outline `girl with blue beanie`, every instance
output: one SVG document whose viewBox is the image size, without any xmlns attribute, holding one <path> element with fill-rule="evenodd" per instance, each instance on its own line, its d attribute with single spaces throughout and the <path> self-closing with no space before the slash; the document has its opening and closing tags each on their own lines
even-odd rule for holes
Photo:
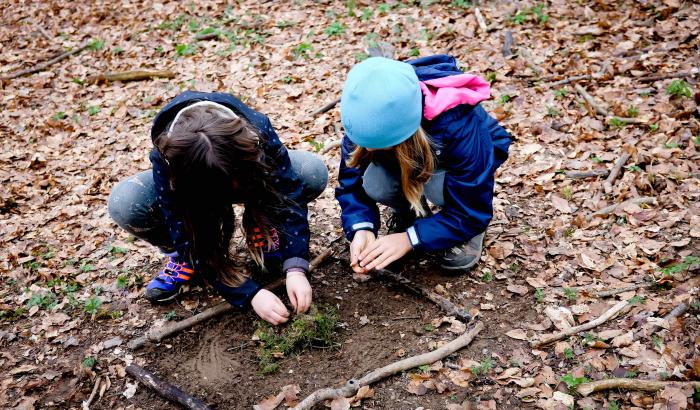
<svg viewBox="0 0 700 410">
<path fill-rule="evenodd" d="M 377 57 L 370 58 L 352 67 L 343 89 L 340 106 L 342 122 L 346 132 L 342 145 L 342 154 L 336 196 L 341 208 L 343 228 L 351 244 L 350 251 L 351 265 L 356 273 L 361 274 L 373 269 L 381 269 L 413 250 L 441 252 L 443 269 L 465 272 L 477 263 L 481 254 L 485 230 L 491 219 L 495 170 L 507 159 L 511 136 L 478 104 L 490 97 L 489 83 L 479 77 L 461 73 L 453 56 L 436 55 L 403 62 Z M 377 203 L 389 206 L 393 212 L 387 223 L 389 234 L 377 237 L 381 219 Z M 439 212 L 431 214 L 427 201 L 440 208 Z"/>
<path fill-rule="evenodd" d="M 272 274 L 285 274 L 287 294 L 295 311 L 301 313 L 309 308 L 312 298 L 311 288 L 305 275 L 308 270 L 309 232 L 307 204 L 323 192 L 327 182 L 327 168 L 318 156 L 304 151 L 288 151 L 280 141 L 266 116 L 248 107 L 231 94 L 186 91 L 179 95 L 157 114 L 151 130 L 154 147 L 150 155 L 152 169 L 123 180 L 114 187 L 109 198 L 109 213 L 118 225 L 130 233 L 160 248 L 169 258 L 164 268 L 151 280 L 146 289 L 146 297 L 153 303 L 172 301 L 193 278 L 202 279 L 216 289 L 229 303 L 240 308 L 252 307 L 261 318 L 273 324 L 286 322 L 290 314 L 278 297 L 257 284 L 231 254 L 231 242 L 235 228 L 234 204 L 243 204 L 242 226 L 247 237 L 247 245 L 255 261 Z"/>
</svg>

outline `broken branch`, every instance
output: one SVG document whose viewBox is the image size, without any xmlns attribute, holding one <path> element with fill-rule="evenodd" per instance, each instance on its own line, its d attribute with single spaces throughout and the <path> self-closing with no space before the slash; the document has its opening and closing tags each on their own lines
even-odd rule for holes
<svg viewBox="0 0 700 410">
<path fill-rule="evenodd" d="M 86 80 L 88 84 L 119 81 L 123 82 L 132 81 L 137 81 L 154 78 L 173 78 L 176 76 L 173 72 L 166 70 L 133 70 L 135 71 L 112 72 L 103 73 L 95 75 L 88 76 Z"/>
<path fill-rule="evenodd" d="M 307 410 L 313 408 L 313 406 L 325 400 L 342 397 L 352 397 L 363 386 L 372 384 L 398 373 L 411 369 L 436 362 L 452 354 L 470 344 L 478 333 L 484 328 L 483 322 L 476 322 L 473 326 L 464 333 L 452 341 L 431 352 L 426 353 L 416 356 L 410 357 L 374 370 L 364 376 L 360 380 L 350 379 L 342 388 L 326 388 L 317 390 L 301 401 L 293 410 Z"/>
<path fill-rule="evenodd" d="M 227 302 L 222 302 L 195 315 L 180 321 L 160 327 L 149 328 L 143 336 L 131 340 L 127 345 L 128 348 L 136 350 L 142 347 L 149 342 L 159 342 L 166 338 L 207 320 L 214 317 L 236 310 L 236 308 Z M 343 238 L 342 234 L 336 238 L 317 256 L 310 262 L 309 272 L 313 271 L 326 259 L 333 253 L 334 249 L 332 245 Z M 270 290 L 281 287 L 285 282 L 285 278 L 280 278 L 265 286 L 264 288 Z"/>
<path fill-rule="evenodd" d="M 484 33 L 488 33 L 488 27 L 482 14 L 479 8 L 477 7 L 474 9 L 474 13 L 477 21 L 480 28 Z"/>
<path fill-rule="evenodd" d="M 628 306 L 628 302 L 623 300 L 619 302 L 599 317 L 584 324 L 567 329 L 557 333 L 542 336 L 539 340 L 531 342 L 532 347 L 537 348 L 565 338 L 572 335 L 588 330 L 592 329 L 607 321 L 615 316 Z"/>
<path fill-rule="evenodd" d="M 683 386 L 687 385 L 696 389 L 700 388 L 700 381 L 679 382 L 671 381 L 641 380 L 626 378 L 614 378 L 585 383 L 581 384 L 576 388 L 579 394 L 583 396 L 587 396 L 595 392 L 613 389 L 635 390 L 642 391 L 653 392 L 661 390 L 668 386 Z"/>
<path fill-rule="evenodd" d="M 614 182 L 621 170 L 621 169 L 631 156 L 628 152 L 624 152 L 616 162 L 614 166 L 610 172 L 606 180 L 604 181 L 603 186 L 606 194 L 610 194 L 612 191 L 612 183 Z"/>
<path fill-rule="evenodd" d="M 134 364 L 132 364 L 126 367 L 126 372 L 140 382 L 160 395 L 168 400 L 179 404 L 188 409 L 197 410 L 210 410 L 210 407 L 200 400 L 187 394 L 187 393 L 143 368 Z"/>
<path fill-rule="evenodd" d="M 395 283 L 400 285 L 415 294 L 426 298 L 435 304 L 448 315 L 453 316 L 466 322 L 471 321 L 472 317 L 462 308 L 452 302 L 448 299 L 438 294 L 426 286 L 412 281 L 404 276 L 385 269 L 374 270 L 378 276 L 383 279 L 387 279 Z"/>
<path fill-rule="evenodd" d="M 567 78 L 557 81 L 543 84 L 544 86 L 553 87 L 564 85 L 574 82 L 584 80 L 588 80 L 592 79 L 592 75 L 588 74 L 587 75 L 583 75 L 575 76 Z"/>
<path fill-rule="evenodd" d="M 324 113 L 330 110 L 336 106 L 340 101 L 340 98 L 336 98 L 336 99 L 328 103 L 322 107 L 314 111 L 310 114 L 311 117 L 315 117 Z"/>
<path fill-rule="evenodd" d="M 340 140 L 335 140 L 333 141 L 332 141 L 326 145 L 325 145 L 323 149 L 321 149 L 319 153 L 322 155 L 340 146 L 342 141 Z"/>
<path fill-rule="evenodd" d="M 629 204 L 641 205 L 646 204 L 656 204 L 656 197 L 639 197 L 637 198 L 633 198 L 622 202 L 618 204 L 614 204 L 602 209 L 595 212 L 586 216 L 586 221 L 591 221 L 595 217 L 605 216 L 609 215 L 615 211 L 618 207 L 623 206 L 623 207 Z"/>
<path fill-rule="evenodd" d="M 575 84 L 574 87 L 577 92 L 582 96 L 589 106 L 591 106 L 595 111 L 597 113 L 609 119 L 615 119 L 622 122 L 630 124 L 638 124 L 645 122 L 637 118 L 633 118 L 619 117 L 610 114 L 608 110 L 604 108 L 596 102 L 593 98 L 584 88 L 577 84 Z"/>
<path fill-rule="evenodd" d="M 79 48 L 64 52 L 42 63 L 37 64 L 35 67 L 28 69 L 20 70 L 5 76 L 0 77 L 0 81 L 9 80 L 28 75 L 33 74 L 44 70 L 52 65 L 57 63 L 71 56 L 79 53 L 88 48 L 89 46 L 87 43 Z"/>
<path fill-rule="evenodd" d="M 641 82 L 651 82 L 673 78 L 688 77 L 693 77 L 696 75 L 700 74 L 700 69 L 694 68 L 689 71 L 685 72 L 681 72 L 659 75 L 654 75 L 643 77 L 639 77 L 637 80 Z"/>
<path fill-rule="evenodd" d="M 571 179 L 583 179 L 591 177 L 606 177 L 610 172 L 606 169 L 598 169 L 600 170 L 577 171 L 565 171 L 565 177 Z"/>
<path fill-rule="evenodd" d="M 601 298 L 613 296 L 622 293 L 635 290 L 642 288 L 646 288 L 651 287 L 655 285 L 654 283 L 640 283 L 642 284 L 637 284 L 621 288 L 613 289 L 605 291 L 602 291 L 594 293 L 594 296 Z"/>
<path fill-rule="evenodd" d="M 507 30 L 505 34 L 503 47 L 502 48 L 502 53 L 504 58 L 508 58 L 512 56 L 513 55 L 512 51 L 513 37 L 512 32 L 511 30 Z"/>
</svg>

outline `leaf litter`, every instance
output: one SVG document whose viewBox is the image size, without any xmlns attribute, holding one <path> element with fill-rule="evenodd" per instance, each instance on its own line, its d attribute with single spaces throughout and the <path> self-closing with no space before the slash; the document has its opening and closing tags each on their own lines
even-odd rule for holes
<svg viewBox="0 0 700 410">
<path fill-rule="evenodd" d="M 473 5 L 458 1 L 365 2 L 240 2 L 234 7 L 218 3 L 155 3 L 145 10 L 141 4 L 85 4 L 60 1 L 10 6 L 2 9 L 2 75 L 33 66 L 60 53 L 89 43 L 90 47 L 38 73 L 1 83 L 3 147 L 0 159 L 0 343 L 3 347 L 0 406 L 29 408 L 80 402 L 88 397 L 98 375 L 112 376 L 111 404 L 122 408 L 140 394 L 119 363 L 137 360 L 120 344 L 154 323 L 165 323 L 168 311 L 140 303 L 143 285 L 160 265 L 160 257 L 151 247 L 120 232 L 106 214 L 106 198 L 119 179 L 148 168 L 148 126 L 157 110 L 184 88 L 233 92 L 270 117 L 287 147 L 317 151 L 341 137 L 338 107 L 311 119 L 308 113 L 338 97 L 346 71 L 364 56 L 364 47 L 380 40 L 393 44 L 400 59 L 449 51 L 466 70 L 491 80 L 494 99 L 483 104 L 517 138 L 508 161 L 497 175 L 494 215 L 480 266 L 469 276 L 445 279 L 444 293 L 478 313 L 501 348 L 485 341 L 441 363 L 399 378 L 408 395 L 434 396 L 446 408 L 537 408 L 598 407 L 690 408 L 695 392 L 680 384 L 657 392 L 609 391 L 582 398 L 561 380 L 598 380 L 613 377 L 680 381 L 699 380 L 698 323 L 700 111 L 697 65 L 700 6 L 696 3 L 668 0 L 645 2 L 516 2 L 478 6 L 489 31 L 480 30 Z M 585 323 L 601 315 L 609 305 L 595 294 L 632 285 L 649 285 L 609 297 L 628 301 L 631 309 L 600 326 L 539 350 L 527 346 L 532 337 Z M 338 228 L 338 210 L 330 187 L 311 209 L 313 252 L 322 249 Z M 437 315 L 419 319 L 419 333 L 406 321 L 404 332 L 416 331 L 429 347 L 438 345 L 462 328 L 455 320 Z M 171 70 L 176 77 L 132 83 L 83 84 L 90 74 L 138 69 Z M 608 195 L 603 188 L 604 175 L 570 180 L 566 171 L 610 171 L 624 152 L 631 154 Z M 211 293 L 196 291 L 187 295 L 176 314 L 189 315 L 218 301 Z M 613 117 L 602 116 L 577 92 L 576 83 Z M 365 403 L 392 403 L 385 389 L 363 398 Z M 380 326 L 385 319 L 360 311 L 363 327 Z M 332 174 L 338 168 L 338 149 L 322 154 Z M 667 320 L 663 317 L 684 303 L 688 313 Z M 503 40 L 510 31 L 512 56 L 503 57 Z M 654 196 L 654 203 L 638 204 L 627 200 Z M 690 72 L 685 78 L 646 78 Z M 197 41 L 195 35 L 213 33 L 214 39 Z M 593 213 L 623 203 L 602 216 Z M 340 409 L 357 401 L 334 403 Z"/>
</svg>

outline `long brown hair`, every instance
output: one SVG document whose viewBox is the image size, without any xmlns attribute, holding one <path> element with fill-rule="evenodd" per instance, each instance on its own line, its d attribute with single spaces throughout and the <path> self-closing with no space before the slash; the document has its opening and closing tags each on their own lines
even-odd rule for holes
<svg viewBox="0 0 700 410">
<path fill-rule="evenodd" d="M 279 197 L 269 180 L 270 170 L 273 166 L 265 156 L 258 130 L 241 117 L 235 115 L 222 106 L 203 105 L 184 109 L 176 119 L 175 127 L 168 126 L 154 141 L 157 150 L 166 160 L 169 166 L 171 182 L 175 197 L 175 205 L 183 214 L 187 231 L 192 241 L 191 247 L 192 259 L 197 259 L 213 274 L 230 286 L 240 285 L 248 275 L 236 267 L 230 248 L 230 243 L 235 230 L 235 217 L 232 204 L 242 202 L 246 205 L 243 220 L 243 229 L 250 234 L 255 227 L 261 229 L 270 247 L 272 242 L 268 231 L 271 221 L 262 213 L 263 203 L 270 203 L 270 197 Z M 248 246 L 257 262 L 262 263 L 262 248 L 254 247 L 249 241 Z"/>
<path fill-rule="evenodd" d="M 425 184 L 433 174 L 436 166 L 436 160 L 433 151 L 433 143 L 430 136 L 420 127 L 410 138 L 392 148 L 398 160 L 401 176 L 401 186 L 404 194 L 415 213 L 420 216 L 425 216 L 427 212 L 421 203 Z M 351 155 L 347 165 L 351 167 L 358 167 L 371 161 L 373 152 L 358 145 Z"/>
</svg>

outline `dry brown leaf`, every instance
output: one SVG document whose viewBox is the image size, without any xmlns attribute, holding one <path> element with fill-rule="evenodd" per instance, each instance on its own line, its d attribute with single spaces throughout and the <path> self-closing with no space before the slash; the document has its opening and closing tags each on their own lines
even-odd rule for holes
<svg viewBox="0 0 700 410">
<path fill-rule="evenodd" d="M 507 332 L 506 333 L 507 336 L 514 339 L 519 340 L 529 340 L 525 331 L 521 329 L 514 329 Z"/>
</svg>

